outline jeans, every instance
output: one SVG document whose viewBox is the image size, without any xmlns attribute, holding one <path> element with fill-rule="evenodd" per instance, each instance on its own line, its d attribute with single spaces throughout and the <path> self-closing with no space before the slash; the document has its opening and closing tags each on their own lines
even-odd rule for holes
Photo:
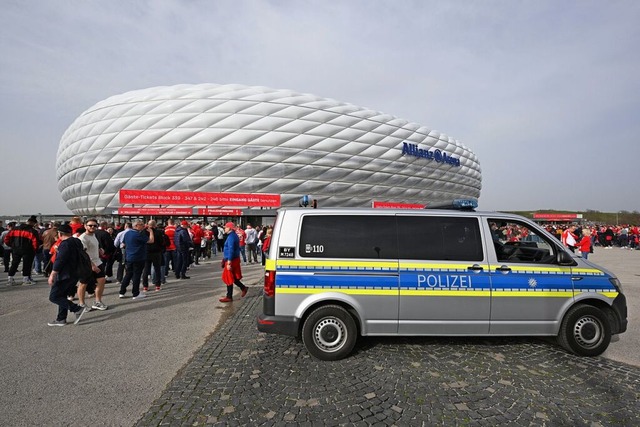
<svg viewBox="0 0 640 427">
<path fill-rule="evenodd" d="M 35 252 L 33 264 L 33 268 L 37 274 L 42 274 L 43 268 L 43 262 L 44 256 L 42 248 L 40 246 Z"/>
<path fill-rule="evenodd" d="M 245 246 L 248 250 L 248 254 L 249 262 L 258 262 L 257 259 L 257 244 L 255 243 L 250 243 Z"/>
<path fill-rule="evenodd" d="M 67 297 L 72 289 L 75 289 L 75 280 L 69 278 L 62 280 L 56 280 L 50 290 L 49 300 L 58 306 L 58 312 L 56 320 L 65 322 L 69 311 L 76 312 L 81 309 L 80 306 L 71 301 L 68 300 Z"/>
<path fill-rule="evenodd" d="M 175 271 L 176 278 L 186 277 L 186 272 L 189 265 L 189 261 L 190 255 L 188 250 L 178 250 L 177 253 L 177 261 Z"/>
<path fill-rule="evenodd" d="M 243 262 L 247 263 L 246 250 L 246 246 L 240 246 L 240 252 Z"/>
<path fill-rule="evenodd" d="M 582 258 L 584 259 L 588 259 L 589 252 L 582 251 L 581 254 Z"/>
<path fill-rule="evenodd" d="M 177 258 L 177 251 L 173 250 L 167 250 L 164 254 L 164 276 L 167 276 L 169 274 L 170 268 L 169 266 L 170 264 L 174 271 L 176 270 Z"/>
<path fill-rule="evenodd" d="M 132 295 L 135 297 L 139 295 L 140 291 L 139 287 L 141 279 L 145 264 L 145 261 L 132 261 L 134 262 L 126 261 L 126 272 L 121 284 L 119 293 L 123 295 L 126 293 L 126 289 L 131 281 L 132 285 Z"/>
</svg>

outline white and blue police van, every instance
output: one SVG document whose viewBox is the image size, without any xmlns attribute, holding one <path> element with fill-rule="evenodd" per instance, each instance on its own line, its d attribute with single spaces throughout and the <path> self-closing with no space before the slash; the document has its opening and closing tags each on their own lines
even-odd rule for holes
<svg viewBox="0 0 640 427">
<path fill-rule="evenodd" d="M 257 320 L 258 331 L 300 337 L 310 354 L 321 360 L 337 360 L 350 355 L 359 336 L 556 336 L 560 345 L 570 352 L 582 356 L 597 356 L 606 350 L 613 335 L 625 332 L 627 327 L 626 300 L 619 280 L 610 272 L 569 252 L 557 239 L 528 219 L 513 214 L 444 209 L 407 210 L 379 209 L 323 209 L 283 208 L 278 211 L 265 270 L 263 309 Z"/>
</svg>

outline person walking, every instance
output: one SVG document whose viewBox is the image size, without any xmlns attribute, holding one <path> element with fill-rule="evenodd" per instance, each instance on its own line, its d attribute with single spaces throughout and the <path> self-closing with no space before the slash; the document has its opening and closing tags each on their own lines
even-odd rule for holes
<svg viewBox="0 0 640 427">
<path fill-rule="evenodd" d="M 37 283 L 31 278 L 31 273 L 36 251 L 40 245 L 39 235 L 33 227 L 37 222 L 36 216 L 31 216 L 26 223 L 15 227 L 5 235 L 4 244 L 11 246 L 12 260 L 8 274 L 8 285 L 16 285 L 14 277 L 22 260 L 22 285 L 31 285 Z"/>
<path fill-rule="evenodd" d="M 83 278 L 79 278 L 79 282 L 77 294 L 80 306 L 85 306 L 85 291 L 90 295 L 95 295 L 95 301 L 91 308 L 97 310 L 105 310 L 109 307 L 102 302 L 106 280 L 105 272 L 106 264 L 100 256 L 101 250 L 99 241 L 95 234 L 99 223 L 94 217 L 85 221 L 85 231 L 79 238 L 91 260 L 92 268 L 92 272 L 89 277 Z"/>
<path fill-rule="evenodd" d="M 224 230 L 227 237 L 224 245 L 223 252 L 224 259 L 222 263 L 223 268 L 231 272 L 232 276 L 231 283 L 226 283 L 227 287 L 227 292 L 225 297 L 219 299 L 219 301 L 225 303 L 233 301 L 233 286 L 234 284 L 241 289 L 241 296 L 244 297 L 248 291 L 248 287 L 242 283 L 240 279 L 242 278 L 241 265 L 239 238 L 235 230 L 235 224 L 232 222 L 226 222 Z M 225 275 L 223 270 L 223 272 L 223 278 Z"/>
<path fill-rule="evenodd" d="M 67 323 L 66 319 L 69 311 L 73 312 L 76 315 L 75 324 L 79 322 L 82 316 L 88 309 L 77 304 L 67 298 L 70 290 L 74 289 L 78 278 L 75 272 L 75 265 L 80 261 L 79 254 L 84 248 L 81 241 L 72 237 L 72 228 L 68 225 L 60 225 L 57 230 L 60 242 L 57 248 L 56 253 L 51 272 L 48 279 L 48 283 L 51 288 L 49 296 L 49 300 L 58 306 L 58 313 L 55 320 L 47 324 L 50 326 L 63 326 Z"/>
</svg>

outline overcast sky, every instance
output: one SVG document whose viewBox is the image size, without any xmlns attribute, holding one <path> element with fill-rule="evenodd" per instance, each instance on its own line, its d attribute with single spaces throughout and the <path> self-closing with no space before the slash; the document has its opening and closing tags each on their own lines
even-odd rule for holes
<svg viewBox="0 0 640 427">
<path fill-rule="evenodd" d="M 479 157 L 483 179 L 480 206 L 482 210 L 591 209 L 609 212 L 640 209 L 640 1 L 514 1 L 402 1 L 238 1 L 124 1 L 0 0 L 0 83 L 1 181 L 0 214 L 69 213 L 58 191 L 55 170 L 56 153 L 62 134 L 83 111 L 105 98 L 131 90 L 184 83 L 237 83 L 298 91 L 370 108 L 427 126 L 461 141 Z"/>
</svg>

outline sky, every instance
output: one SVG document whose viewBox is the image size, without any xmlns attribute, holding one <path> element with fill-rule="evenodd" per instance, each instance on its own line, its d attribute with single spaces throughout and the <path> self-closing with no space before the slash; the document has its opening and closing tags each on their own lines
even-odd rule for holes
<svg viewBox="0 0 640 427">
<path fill-rule="evenodd" d="M 58 146 L 63 133 L 84 110 L 107 97 L 138 89 L 186 83 L 241 84 L 291 90 L 354 104 L 408 120 L 458 139 L 479 157 L 483 179 L 479 207 L 484 210 L 640 211 L 640 1 L 485 0 L 481 1 L 341 0 L 293 1 L 193 0 L 109 0 L 0 0 L 0 156 L 1 172 L 0 215 L 70 213 L 58 191 L 55 167 Z"/>
</svg>

